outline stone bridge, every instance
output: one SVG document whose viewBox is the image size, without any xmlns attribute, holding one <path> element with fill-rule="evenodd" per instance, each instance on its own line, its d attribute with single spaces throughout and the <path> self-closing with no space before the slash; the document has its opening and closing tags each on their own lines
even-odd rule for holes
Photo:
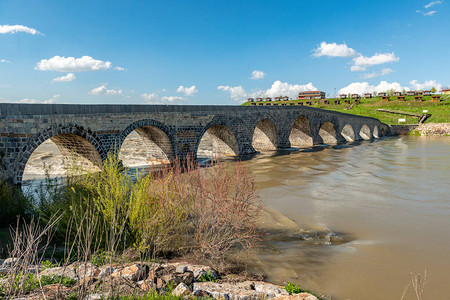
<svg viewBox="0 0 450 300">
<path fill-rule="evenodd" d="M 133 105 L 76 105 L 54 104 L 0 104 L 0 153 L 1 161 L 0 176 L 15 184 L 21 184 L 24 171 L 28 160 L 35 149 L 49 138 L 55 143 L 66 160 L 75 158 L 99 168 L 109 152 L 119 148 L 131 132 L 136 131 L 141 138 L 142 147 L 146 147 L 150 159 L 169 162 L 177 158 L 184 159 L 188 154 L 196 158 L 199 150 L 209 150 L 218 155 L 244 155 L 262 151 L 294 147 L 304 147 L 323 143 L 330 144 L 382 137 L 389 130 L 388 126 L 375 119 L 303 106 L 219 106 Z"/>
</svg>

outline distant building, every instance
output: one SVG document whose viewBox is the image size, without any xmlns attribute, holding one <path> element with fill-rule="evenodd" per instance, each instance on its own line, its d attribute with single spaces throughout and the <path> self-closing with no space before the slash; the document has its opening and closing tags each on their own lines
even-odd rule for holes
<svg viewBox="0 0 450 300">
<path fill-rule="evenodd" d="M 307 91 L 303 92 L 299 92 L 298 97 L 299 100 L 306 99 L 325 99 L 325 92 L 319 91 Z"/>
<path fill-rule="evenodd" d="M 357 99 L 361 97 L 360 96 L 359 94 L 351 94 L 351 98 L 353 99 Z"/>
<path fill-rule="evenodd" d="M 407 96 L 414 96 L 415 95 L 415 91 L 407 91 L 406 95 L 407 93 Z"/>
<path fill-rule="evenodd" d="M 418 94 L 419 96 L 423 95 L 423 91 L 417 91 L 415 92 L 417 96 Z"/>
<path fill-rule="evenodd" d="M 365 93 L 364 96 L 364 98 L 372 98 L 372 94 L 370 93 Z"/>
<path fill-rule="evenodd" d="M 274 97 L 274 101 L 279 101 L 280 99 L 280 97 Z"/>
<path fill-rule="evenodd" d="M 450 89 L 442 89 L 441 92 L 441 94 L 446 95 L 450 95 Z"/>
<path fill-rule="evenodd" d="M 247 101 L 252 102 L 254 101 L 254 98 L 248 98 Z"/>
<path fill-rule="evenodd" d="M 402 92 L 396 91 L 396 93 L 395 91 L 393 95 L 399 97 L 397 96 L 402 96 Z"/>
<path fill-rule="evenodd" d="M 289 97 L 288 96 L 284 96 L 283 99 L 283 100 L 288 101 L 289 99 Z"/>
<path fill-rule="evenodd" d="M 379 97 L 383 97 L 387 96 L 387 93 L 385 92 L 379 92 L 378 95 Z"/>
<path fill-rule="evenodd" d="M 263 101 L 263 98 L 259 97 L 255 99 L 258 101 Z"/>
<path fill-rule="evenodd" d="M 340 94 L 339 98 L 342 99 L 346 99 L 347 97 L 347 95 L 345 94 Z"/>
<path fill-rule="evenodd" d="M 425 90 L 424 92 L 423 90 L 423 95 L 426 96 L 431 96 L 431 91 L 429 90 Z"/>
<path fill-rule="evenodd" d="M 272 101 L 272 98 L 270 97 L 266 97 L 265 100 L 268 101 Z"/>
</svg>

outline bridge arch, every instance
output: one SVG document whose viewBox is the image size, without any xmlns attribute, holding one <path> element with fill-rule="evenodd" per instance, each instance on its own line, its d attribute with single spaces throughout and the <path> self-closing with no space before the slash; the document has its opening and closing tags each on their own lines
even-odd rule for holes
<svg viewBox="0 0 450 300">
<path fill-rule="evenodd" d="M 351 142 L 355 141 L 355 135 L 353 127 L 349 124 L 346 124 L 343 128 L 341 132 L 341 134 L 345 139 L 347 142 Z"/>
<path fill-rule="evenodd" d="M 116 146 L 119 152 L 119 156 L 125 165 L 132 166 L 154 164 L 167 164 L 172 162 L 176 156 L 176 146 L 174 136 L 171 130 L 162 123 L 152 119 L 144 119 L 130 124 L 126 129 L 121 132 Z M 145 147 L 141 148 L 141 161 L 131 161 L 128 155 L 128 151 L 136 151 L 141 144 Z M 133 136 L 133 130 L 136 134 Z"/>
<path fill-rule="evenodd" d="M 362 139 L 366 140 L 370 140 L 371 138 L 371 134 L 369 126 L 366 124 L 364 124 L 361 128 L 359 134 Z"/>
<path fill-rule="evenodd" d="M 256 151 L 263 151 L 276 150 L 278 147 L 277 130 L 274 121 L 269 117 L 264 117 L 259 119 L 255 126 L 253 130 L 252 141 L 252 145 Z"/>
<path fill-rule="evenodd" d="M 313 139 L 311 131 L 311 126 L 306 116 L 302 115 L 295 120 L 293 126 L 289 136 L 289 140 L 292 147 L 304 147 L 313 146 Z"/>
<path fill-rule="evenodd" d="M 379 132 L 378 127 L 376 124 L 373 129 L 372 134 L 374 138 L 379 138 Z"/>
<path fill-rule="evenodd" d="M 195 146 L 194 154 L 196 158 L 199 153 L 210 157 L 213 155 L 218 155 L 219 157 L 230 156 L 237 156 L 241 153 L 237 135 L 232 126 L 225 121 L 219 119 L 215 119 L 207 124 L 203 129 L 201 133 Z"/>
<path fill-rule="evenodd" d="M 321 124 L 320 128 L 318 133 L 321 138 L 323 143 L 326 144 L 336 144 L 338 143 L 337 139 L 336 130 L 334 124 L 328 121 Z"/>
<path fill-rule="evenodd" d="M 37 148 L 49 140 L 56 145 L 63 158 L 63 161 L 66 167 L 69 167 L 72 162 L 84 170 L 99 170 L 102 166 L 102 162 L 106 157 L 107 153 L 103 147 L 101 142 L 97 136 L 91 131 L 86 129 L 81 126 L 69 124 L 65 125 L 54 125 L 36 134 L 28 140 L 26 144 L 22 148 L 18 156 L 17 168 L 17 172 L 14 182 L 21 185 L 23 179 L 24 173 L 27 168 L 27 163 Z"/>
</svg>

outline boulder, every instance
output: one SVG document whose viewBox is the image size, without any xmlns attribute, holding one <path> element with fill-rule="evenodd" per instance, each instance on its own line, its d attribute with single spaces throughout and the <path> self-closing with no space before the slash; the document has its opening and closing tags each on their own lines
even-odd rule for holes
<svg viewBox="0 0 450 300">
<path fill-rule="evenodd" d="M 197 297 L 211 297 L 215 299 L 241 300 L 250 300 L 263 299 L 264 295 L 253 290 L 249 290 L 241 287 L 236 284 L 225 283 L 201 282 L 197 282 L 193 284 L 193 295 Z"/>
<path fill-rule="evenodd" d="M 277 286 L 276 285 L 264 282 L 255 282 L 254 285 L 255 291 L 259 292 L 265 295 L 266 298 L 273 298 L 279 296 L 285 295 L 289 295 L 289 293 L 284 289 Z"/>
<path fill-rule="evenodd" d="M 71 264 L 70 266 L 49 268 L 42 271 L 39 275 L 42 276 L 62 276 L 78 280 L 78 277 L 75 269 Z"/>
<path fill-rule="evenodd" d="M 2 265 L 4 267 L 10 267 L 14 264 L 16 264 L 20 262 L 20 259 L 18 258 L 8 258 L 5 260 L 4 261 Z"/>
<path fill-rule="evenodd" d="M 309 293 L 305 292 L 302 293 L 290 295 L 284 295 L 274 298 L 274 300 L 319 300 L 317 297 Z"/>
<path fill-rule="evenodd" d="M 98 276 L 100 272 L 99 268 L 95 265 L 91 263 L 88 262 L 88 263 L 78 265 L 76 269 L 77 274 L 79 278 L 90 277 L 96 277 Z"/>
<path fill-rule="evenodd" d="M 193 284 L 193 295 L 199 297 L 209 296 L 215 299 L 244 300 L 269 299 L 279 296 L 288 296 L 289 294 L 283 289 L 275 285 L 267 283 L 245 281 L 247 282 L 235 283 L 224 283 L 202 282 L 197 282 Z"/>
<path fill-rule="evenodd" d="M 172 295 L 173 295 L 177 297 L 186 296 L 188 296 L 191 292 L 189 288 L 186 284 L 182 283 L 181 283 L 173 290 Z"/>
<path fill-rule="evenodd" d="M 137 281 L 142 280 L 145 274 L 145 269 L 141 267 L 141 266 L 137 264 L 133 264 L 133 265 L 128 266 L 121 269 L 116 269 L 111 275 L 111 276 L 116 277 L 120 277 L 133 281 Z"/>
<path fill-rule="evenodd" d="M 7 275 L 8 271 L 9 273 L 10 268 L 8 267 L 0 266 L 0 275 Z"/>
<path fill-rule="evenodd" d="M 101 279 L 112 274 L 115 270 L 112 266 L 107 265 L 105 266 L 104 266 L 100 268 L 100 272 L 98 276 Z"/>
<path fill-rule="evenodd" d="M 187 266 L 183 265 L 180 265 L 176 267 L 176 272 L 179 273 L 183 274 L 184 273 L 187 271 Z"/>
</svg>

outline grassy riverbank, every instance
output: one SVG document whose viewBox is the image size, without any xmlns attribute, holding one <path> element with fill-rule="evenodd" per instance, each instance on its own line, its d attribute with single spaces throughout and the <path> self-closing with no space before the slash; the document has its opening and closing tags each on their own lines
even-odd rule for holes
<svg viewBox="0 0 450 300">
<path fill-rule="evenodd" d="M 406 124 L 417 124 L 418 119 L 410 116 L 404 116 L 396 114 L 391 114 L 384 112 L 377 111 L 377 109 L 387 109 L 419 114 L 423 114 L 423 110 L 428 110 L 428 113 L 432 115 L 426 122 L 445 123 L 450 122 L 450 97 L 439 103 L 431 101 L 431 96 L 424 96 L 422 102 L 415 102 L 413 96 L 406 96 L 406 101 L 397 101 L 397 97 L 391 97 L 391 101 L 387 102 L 383 102 L 380 96 L 367 99 L 361 98 L 361 103 L 349 109 L 350 104 L 345 104 L 343 100 L 339 101 L 342 103 L 337 105 L 333 104 L 335 100 L 341 100 L 339 99 L 327 99 L 331 104 L 325 105 L 322 101 L 316 100 L 311 100 L 313 107 L 346 113 L 371 117 L 379 119 L 382 122 L 388 124 L 398 124 L 398 118 L 406 118 Z M 306 102 L 306 100 L 292 100 L 288 101 L 270 102 L 275 103 L 287 103 L 288 106 L 291 103 Z M 250 101 L 243 104 L 244 105 L 251 105 Z M 267 102 L 263 102 L 262 103 L 267 104 Z"/>
<path fill-rule="evenodd" d="M 35 273 L 29 266 L 39 266 L 44 260 L 55 261 L 66 267 L 74 262 L 84 264 L 90 263 L 99 264 L 136 261 L 147 262 L 186 257 L 192 260 L 227 270 L 236 268 L 231 259 L 236 252 L 247 253 L 258 244 L 260 237 L 255 225 L 262 207 L 253 181 L 239 164 L 220 164 L 201 170 L 193 161 L 179 162 L 144 177 L 138 175 L 135 182 L 122 167 L 116 155 L 110 155 L 105 162 L 102 171 L 77 177 L 77 170 L 72 170 L 65 186 L 53 186 L 50 182 L 38 191 L 38 198 L 26 195 L 2 182 L 0 186 L 0 205 L 9 209 L 0 211 L 1 226 L 13 228 L 10 237 L 6 229 L 1 230 L 1 258 L 18 258 L 18 267 L 1 271 L 7 276 L 2 278 L 0 294 L 6 297 L 20 296 L 28 293 L 27 285 Z M 85 295 L 79 294 L 77 298 L 82 299 Z"/>
</svg>

